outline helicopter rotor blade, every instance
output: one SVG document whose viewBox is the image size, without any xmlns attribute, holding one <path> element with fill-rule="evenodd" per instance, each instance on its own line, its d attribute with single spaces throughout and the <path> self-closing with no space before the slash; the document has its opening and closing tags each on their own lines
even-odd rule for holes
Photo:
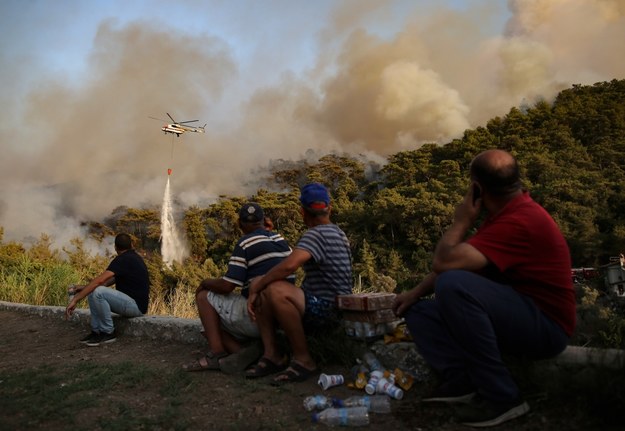
<svg viewBox="0 0 625 431">
<path fill-rule="evenodd" d="M 166 120 L 150 116 L 148 118 L 164 122 L 168 121 Z"/>
<path fill-rule="evenodd" d="M 178 123 L 178 124 L 182 124 L 196 122 L 200 120 L 190 120 L 188 121 L 183 121 Z"/>
<path fill-rule="evenodd" d="M 171 119 L 173 123 L 177 123 L 176 122 L 173 118 L 169 113 L 166 113 L 170 119 Z"/>
</svg>

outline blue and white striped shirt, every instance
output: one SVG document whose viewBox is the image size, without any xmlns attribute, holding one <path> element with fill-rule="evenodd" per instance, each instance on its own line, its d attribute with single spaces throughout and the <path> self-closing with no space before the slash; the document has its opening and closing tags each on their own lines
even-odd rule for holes
<svg viewBox="0 0 625 431">
<path fill-rule="evenodd" d="M 280 262 L 291 253 L 291 249 L 285 239 L 279 234 L 260 228 L 252 232 L 241 237 L 235 247 L 229 261 L 227 272 L 222 278 L 238 286 L 243 286 L 248 283 L 251 279 L 265 274 L 274 266 Z"/>
<path fill-rule="evenodd" d="M 295 247 L 305 250 L 311 254 L 312 258 L 303 265 L 305 276 L 302 287 L 318 298 L 334 302 L 337 295 L 351 294 L 353 285 L 352 274 L 352 259 L 349 241 L 343 231 L 336 224 L 325 224 L 312 227 L 305 232 Z"/>
</svg>

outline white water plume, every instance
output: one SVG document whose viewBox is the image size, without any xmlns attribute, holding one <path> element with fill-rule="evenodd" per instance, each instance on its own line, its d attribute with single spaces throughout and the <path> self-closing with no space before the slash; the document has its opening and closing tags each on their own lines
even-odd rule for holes
<svg viewBox="0 0 625 431">
<path fill-rule="evenodd" d="M 187 255 L 187 249 L 180 233 L 176 228 L 174 217 L 173 215 L 172 200 L 170 188 L 170 178 L 168 175 L 161 211 L 161 253 L 163 261 L 166 266 L 170 268 L 174 261 L 181 262 Z"/>
</svg>

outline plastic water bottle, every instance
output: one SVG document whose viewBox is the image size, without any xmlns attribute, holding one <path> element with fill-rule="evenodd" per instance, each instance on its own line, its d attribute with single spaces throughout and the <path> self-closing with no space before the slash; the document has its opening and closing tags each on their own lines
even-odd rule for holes
<svg viewBox="0 0 625 431">
<path fill-rule="evenodd" d="M 332 406 L 332 400 L 322 395 L 315 395 L 311 396 L 307 396 L 303 402 L 304 408 L 308 411 L 319 410 L 323 410 L 328 408 Z"/>
<path fill-rule="evenodd" d="M 372 352 L 368 351 L 363 355 L 363 360 L 370 370 L 373 371 L 384 370 L 384 368 L 380 362 L 377 358 Z"/>
<path fill-rule="evenodd" d="M 396 379 L 395 374 L 388 370 L 385 370 L 383 376 L 383 377 L 393 384 L 395 384 L 396 380 L 394 379 Z"/>
<path fill-rule="evenodd" d="M 386 394 L 395 399 L 402 399 L 404 394 L 402 389 L 396 386 L 385 378 L 382 378 L 378 381 L 376 389 L 376 393 L 381 394 Z"/>
<path fill-rule="evenodd" d="M 328 426 L 342 426 L 347 427 L 368 426 L 370 422 L 369 419 L 369 415 L 367 407 L 348 407 L 344 408 L 329 408 L 317 413 L 313 413 L 312 418 L 313 422 L 318 423 L 322 423 Z"/>
<path fill-rule="evenodd" d="M 319 386 L 324 390 L 325 390 L 331 387 L 340 385 L 344 383 L 344 376 L 339 374 L 337 375 L 328 375 L 322 373 L 319 377 L 318 382 Z"/>
<path fill-rule="evenodd" d="M 383 371 L 378 370 L 376 371 L 372 371 L 370 374 L 369 380 L 366 385 L 365 388 L 365 392 L 370 395 L 372 395 L 376 393 L 379 380 L 383 378 Z"/>
<path fill-rule="evenodd" d="M 355 407 L 360 406 L 367 407 L 368 411 L 372 413 L 391 413 L 391 408 L 390 397 L 387 395 L 365 395 L 363 396 L 352 396 L 344 400 L 336 398 L 332 400 L 333 407 Z"/>
</svg>

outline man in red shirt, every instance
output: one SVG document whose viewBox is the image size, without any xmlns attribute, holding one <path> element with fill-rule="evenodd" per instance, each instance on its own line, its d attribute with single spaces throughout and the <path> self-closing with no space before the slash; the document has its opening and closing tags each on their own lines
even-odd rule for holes
<svg viewBox="0 0 625 431">
<path fill-rule="evenodd" d="M 404 317 L 421 355 L 440 374 L 442 385 L 424 400 L 467 404 L 457 411 L 458 420 L 466 425 L 479 427 L 494 426 L 527 413 L 529 409 L 502 358 L 502 353 L 533 359 L 553 357 L 564 350 L 575 327 L 576 315 L 576 301 L 570 273 L 571 265 L 569 248 L 553 219 L 522 189 L 517 161 L 511 154 L 501 150 L 488 150 L 476 156 L 471 165 L 471 187 L 455 211 L 453 223 L 441 238 L 435 249 L 431 273 L 413 289 L 397 296 L 393 307 L 396 314 Z M 466 235 L 484 209 L 487 217 L 473 236 L 465 240 Z M 435 293 L 433 300 L 419 300 L 430 293 Z"/>
</svg>

